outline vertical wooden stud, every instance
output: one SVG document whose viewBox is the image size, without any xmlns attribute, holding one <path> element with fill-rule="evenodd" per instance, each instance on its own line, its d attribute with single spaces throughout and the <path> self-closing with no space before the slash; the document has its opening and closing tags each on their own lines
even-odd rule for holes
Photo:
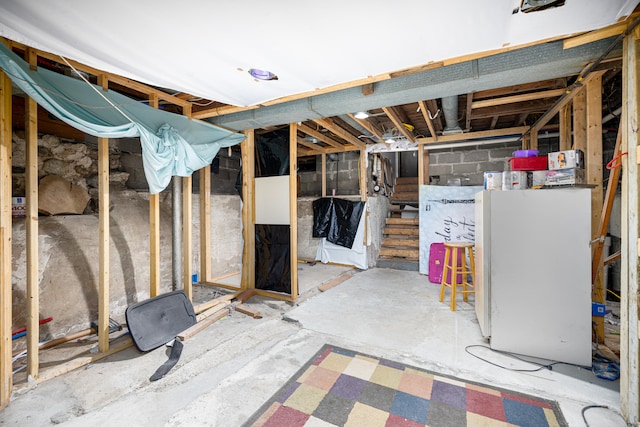
<svg viewBox="0 0 640 427">
<path fill-rule="evenodd" d="M 242 168 L 242 209 L 243 237 L 244 241 L 242 271 L 241 288 L 245 290 L 250 289 L 255 289 L 255 240 L 254 189 L 255 167 L 255 131 L 253 129 L 245 131 L 246 138 L 241 144 Z"/>
<path fill-rule="evenodd" d="M 37 113 L 37 102 L 26 95 L 25 100 L 25 120 L 26 168 L 25 172 L 26 184 L 26 203 L 27 213 L 26 217 L 27 239 L 27 299 L 28 303 L 27 310 L 27 374 L 34 379 L 38 378 L 39 360 L 39 296 L 38 253 L 39 249 L 38 242 L 38 140 Z M 31 48 L 27 48 L 27 56 L 31 67 L 35 69 L 36 59 L 35 51 Z"/>
<path fill-rule="evenodd" d="M 297 123 L 290 123 L 289 164 L 290 164 L 289 177 L 290 216 L 290 260 L 291 282 L 291 295 L 294 300 L 298 297 L 298 272 L 297 265 L 298 261 L 297 250 L 297 165 Z"/>
<path fill-rule="evenodd" d="M 367 153 L 365 149 L 361 149 L 359 159 L 359 185 L 360 191 L 361 201 L 366 202 L 367 200 Z"/>
<path fill-rule="evenodd" d="M 110 275 L 109 264 L 109 246 L 110 236 L 109 229 L 110 225 L 109 216 L 109 207 L 110 203 L 109 190 L 109 159 L 108 138 L 98 138 L 98 172 L 99 194 L 99 293 L 98 316 L 98 332 L 99 350 L 106 353 L 109 349 L 109 280 Z"/>
<path fill-rule="evenodd" d="M 11 211 L 12 195 L 12 83 L 8 76 L 0 69 L 0 249 L 2 249 L 0 253 L 0 411 L 9 403 L 13 385 L 12 368 L 12 342 L 11 338 L 12 318 L 12 250 L 11 246 L 12 234 L 12 215 Z"/>
<path fill-rule="evenodd" d="M 595 185 L 591 192 L 591 231 L 592 238 L 599 238 L 599 227 L 603 203 L 602 135 L 602 100 L 601 75 L 589 80 L 586 87 L 587 137 L 585 156 L 587 184 Z M 592 297 L 593 302 L 604 303 L 605 299 L 603 284 L 603 271 L 601 270 L 593 284 Z M 593 320 L 596 326 L 596 332 L 599 342 L 604 342 L 604 318 L 596 315 Z"/>
<path fill-rule="evenodd" d="M 200 223 L 200 280 L 207 283 L 211 278 L 211 166 L 208 165 L 200 170 Z"/>
<path fill-rule="evenodd" d="M 571 150 L 571 107 L 569 103 L 560 110 L 559 117 L 559 150 L 562 151 Z"/>
<path fill-rule="evenodd" d="M 149 229 L 150 267 L 150 288 L 149 292 L 151 298 L 160 295 L 160 209 L 159 194 L 149 194 Z M 149 100 L 149 105 L 154 108 L 158 108 L 159 102 L 158 98 L 156 94 L 151 94 Z"/>
<path fill-rule="evenodd" d="M 578 89 L 573 99 L 573 149 L 579 149 L 586 153 L 586 91 Z"/>
<path fill-rule="evenodd" d="M 637 28 L 623 40 L 622 101 L 622 152 L 629 152 L 630 156 L 623 156 L 623 164 L 621 208 L 622 217 L 621 240 L 621 313 L 620 366 L 621 370 L 620 381 L 620 403 L 621 413 L 629 425 L 637 425 L 640 421 L 640 350 L 639 346 L 640 328 L 638 309 L 639 278 L 638 276 L 640 249 L 638 245 L 640 233 L 640 224 L 638 216 L 640 209 L 640 179 L 639 164 L 632 154 L 636 153 L 640 144 L 638 132 L 640 121 L 640 27 Z"/>
<path fill-rule="evenodd" d="M 182 190 L 182 222 L 183 266 L 183 289 L 191 301 L 192 299 L 192 219 L 192 176 L 182 178 L 183 189 Z"/>
<path fill-rule="evenodd" d="M 326 197 L 327 193 L 326 192 L 327 187 L 326 186 L 326 154 L 322 152 L 321 157 L 321 175 L 322 191 L 321 193 L 322 197 Z"/>
</svg>

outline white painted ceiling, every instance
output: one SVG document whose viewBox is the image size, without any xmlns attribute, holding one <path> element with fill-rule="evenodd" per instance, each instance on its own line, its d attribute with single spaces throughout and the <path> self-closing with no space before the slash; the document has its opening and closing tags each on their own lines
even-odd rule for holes
<svg viewBox="0 0 640 427">
<path fill-rule="evenodd" d="M 517 12 L 521 0 L 457 0 L 451 1 L 403 0 L 328 0 L 318 1 L 192 0 L 181 2 L 173 0 L 111 0 L 107 2 L 90 0 L 3 0 L 0 4 L 0 36 L 78 61 L 84 64 L 149 84 L 233 105 L 250 106 L 280 98 L 361 80 L 370 77 L 470 54 L 520 46 L 604 27 L 628 16 L 638 4 L 638 0 L 567 0 L 563 6 L 529 13 Z M 250 68 L 266 69 L 277 74 L 279 80 L 259 81 L 247 74 Z"/>
</svg>

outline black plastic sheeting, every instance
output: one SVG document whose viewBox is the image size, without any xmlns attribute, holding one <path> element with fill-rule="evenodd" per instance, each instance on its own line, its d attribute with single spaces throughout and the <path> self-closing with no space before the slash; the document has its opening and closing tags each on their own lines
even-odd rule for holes
<svg viewBox="0 0 640 427">
<path fill-rule="evenodd" d="M 289 175 L 290 162 L 289 155 L 289 127 L 260 135 L 256 135 L 256 147 L 255 176 L 259 177 L 280 176 Z"/>
<path fill-rule="evenodd" d="M 290 246 L 290 225 L 273 225 L 255 224 L 255 254 L 256 258 L 255 263 L 256 267 L 255 272 L 255 282 L 256 289 L 276 291 L 291 294 L 291 269 Z"/>
<path fill-rule="evenodd" d="M 280 176 L 289 175 L 290 160 L 289 145 L 289 127 L 282 129 L 255 136 L 255 177 L 259 177 Z M 242 164 L 235 183 L 235 188 L 242 199 Z"/>
<path fill-rule="evenodd" d="M 360 220 L 362 214 L 364 209 L 365 203 L 361 201 L 352 201 L 336 198 L 321 198 L 313 201 L 313 213 L 314 217 L 313 230 L 313 238 L 325 238 L 331 243 L 351 249 L 353 245 Z"/>
</svg>

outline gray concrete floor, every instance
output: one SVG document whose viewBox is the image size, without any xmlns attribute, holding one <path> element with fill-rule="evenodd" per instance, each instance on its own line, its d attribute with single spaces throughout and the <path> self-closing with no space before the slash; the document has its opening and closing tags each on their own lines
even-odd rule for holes
<svg viewBox="0 0 640 427">
<path fill-rule="evenodd" d="M 459 302 L 456 312 L 449 311 L 448 298 L 443 304 L 438 301 L 439 288 L 417 272 L 379 268 L 360 272 L 338 286 L 322 293 L 316 291 L 312 279 L 320 284 L 332 276 L 343 274 L 343 267 L 302 265 L 299 272 L 304 283 L 308 293 L 295 304 L 258 297 L 251 298 L 247 304 L 260 310 L 264 318 L 255 319 L 236 313 L 218 322 L 186 341 L 181 359 L 165 378 L 151 383 L 148 378 L 167 358 L 168 350 L 165 346 L 144 354 L 131 347 L 94 364 L 16 391 L 10 403 L 0 415 L 0 425 L 41 426 L 60 424 L 67 426 L 239 426 L 293 375 L 323 345 L 328 343 L 468 380 L 493 385 L 558 401 L 569 426 L 584 426 L 581 411 L 586 405 L 604 405 L 619 410 L 618 382 L 597 379 L 590 371 L 571 366 L 557 366 L 552 370 L 524 373 L 499 368 L 472 356 L 464 350 L 468 345 L 487 344 L 481 336 L 471 299 L 468 303 Z M 587 412 L 589 425 L 614 427 L 627 425 L 613 412 L 595 408 Z M 530 364 L 480 348 L 475 351 L 492 362 L 518 369 L 533 368 Z"/>
</svg>

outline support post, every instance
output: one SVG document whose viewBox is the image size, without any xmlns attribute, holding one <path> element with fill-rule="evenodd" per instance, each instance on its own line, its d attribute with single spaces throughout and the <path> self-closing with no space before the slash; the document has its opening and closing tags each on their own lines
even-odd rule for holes
<svg viewBox="0 0 640 427">
<path fill-rule="evenodd" d="M 251 289 L 255 289 L 255 238 L 254 189 L 255 167 L 255 131 L 253 129 L 245 131 L 246 138 L 241 144 L 242 168 L 242 209 L 243 237 L 244 241 L 242 270 L 241 289 L 246 290 Z"/>
<path fill-rule="evenodd" d="M 586 86 L 587 136 L 585 156 L 587 183 L 596 186 L 591 191 L 591 233 L 592 239 L 599 238 L 599 228 L 603 203 L 602 135 L 602 82 L 601 75 L 597 75 L 588 82 Z M 593 285 L 592 292 L 592 301 L 600 303 L 605 303 L 605 292 L 603 288 L 604 270 L 600 270 Z M 604 342 L 604 318 L 600 316 L 594 316 L 593 320 L 595 326 L 598 342 Z"/>
<path fill-rule="evenodd" d="M 640 61 L 640 28 L 637 28 L 623 40 L 623 58 L 622 83 L 623 89 L 622 112 L 622 152 L 629 152 L 622 160 L 622 191 L 621 210 L 622 214 L 621 245 L 621 335 L 620 346 L 621 352 L 620 364 L 621 370 L 620 385 L 621 411 L 628 425 L 637 425 L 640 420 L 640 382 L 639 335 L 638 295 L 639 289 L 638 279 L 640 225 L 638 215 L 640 208 L 639 198 L 640 184 L 639 162 L 638 157 L 640 146 L 638 132 L 640 120 L 640 79 L 639 75 Z"/>
<path fill-rule="evenodd" d="M 576 93 L 573 99 L 573 149 L 579 149 L 586 153 L 586 142 L 587 138 L 586 133 L 586 90 L 581 90 Z"/>
<path fill-rule="evenodd" d="M 27 212 L 26 216 L 27 240 L 26 244 L 27 256 L 27 299 L 28 303 L 27 312 L 27 374 L 34 379 L 38 378 L 39 362 L 39 295 L 38 254 L 39 250 L 38 239 L 39 230 L 38 223 L 38 148 L 37 105 L 35 99 L 25 96 L 25 111 L 26 177 L 26 204 Z"/>
<path fill-rule="evenodd" d="M 182 241 L 183 267 L 183 289 L 191 301 L 192 299 L 192 215 L 192 176 L 182 178 L 183 187 L 182 194 L 182 229 L 183 237 Z"/>
<path fill-rule="evenodd" d="M 571 108 L 570 104 L 568 104 L 560 110 L 559 117 L 559 150 L 562 151 L 571 150 Z"/>
<path fill-rule="evenodd" d="M 98 138 L 98 171 L 99 193 L 99 293 L 98 316 L 98 344 L 100 352 L 107 352 L 109 348 L 109 277 L 110 273 L 109 268 L 109 246 L 110 236 L 109 229 L 110 225 L 109 218 L 109 206 L 110 202 L 109 193 L 109 163 L 108 138 Z"/>
<path fill-rule="evenodd" d="M 200 198 L 200 222 L 200 281 L 205 282 L 209 282 L 211 278 L 211 188 L 211 166 L 209 165 L 201 169 L 199 174 L 200 182 L 199 186 L 200 192 L 199 196 Z"/>
<path fill-rule="evenodd" d="M 298 260 L 297 251 L 297 165 L 297 123 L 290 123 L 289 146 L 289 164 L 290 168 L 289 173 L 289 189 L 290 211 L 290 260 L 291 282 L 291 295 L 294 300 L 298 297 L 298 273 L 297 264 Z"/>
<path fill-rule="evenodd" d="M 12 342 L 11 338 L 12 316 L 12 249 L 11 245 L 12 229 L 11 199 L 12 195 L 12 83 L 8 76 L 0 69 L 0 250 L 0 300 L 0 411 L 9 403 L 13 387 L 12 366 Z"/>
<path fill-rule="evenodd" d="M 326 154 L 322 152 L 321 157 L 321 176 L 322 190 L 322 194 L 321 192 L 322 197 L 326 197 L 326 188 L 327 190 L 326 183 L 326 164 L 327 166 L 326 159 Z"/>
</svg>

